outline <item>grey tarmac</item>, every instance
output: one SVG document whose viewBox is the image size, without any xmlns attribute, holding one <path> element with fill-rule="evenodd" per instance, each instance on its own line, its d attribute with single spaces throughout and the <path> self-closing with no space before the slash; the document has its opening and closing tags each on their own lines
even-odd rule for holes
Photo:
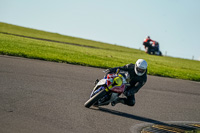
<svg viewBox="0 0 200 133">
<path fill-rule="evenodd" d="M 89 109 L 84 107 L 84 104 L 88 99 L 94 84 L 95 79 L 104 77 L 103 69 L 53 62 L 0 55 L 0 133 L 95 133 L 129 133 L 133 132 L 133 128 L 138 125 L 165 123 L 174 121 L 185 122 L 200 122 L 200 83 L 191 81 L 152 76 L 148 75 L 148 80 L 144 87 L 136 94 L 136 105 L 132 107 L 120 104 L 113 107 L 110 105 L 97 108 L 94 107 Z M 136 131 L 140 132 L 145 127 L 142 127 Z"/>
</svg>

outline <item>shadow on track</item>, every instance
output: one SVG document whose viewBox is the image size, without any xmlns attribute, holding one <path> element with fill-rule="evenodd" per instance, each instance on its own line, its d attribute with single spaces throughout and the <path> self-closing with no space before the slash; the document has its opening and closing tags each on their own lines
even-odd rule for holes
<svg viewBox="0 0 200 133">
<path fill-rule="evenodd" d="M 192 127 L 187 125 L 183 125 L 182 123 L 182 125 L 178 124 L 179 125 L 171 123 L 170 125 L 170 123 L 166 123 L 156 120 L 152 119 L 139 116 L 138 116 L 131 114 L 127 113 L 114 110 L 100 107 L 99 107 L 95 109 L 93 107 L 93 110 L 99 111 L 112 114 L 115 115 L 128 118 L 131 119 L 137 120 L 149 123 L 153 123 L 151 124 L 155 125 L 153 124 L 165 126 L 172 128 L 177 128 L 181 130 L 190 131 L 196 131 L 198 129 L 199 132 L 199 129 L 196 127 Z"/>
<path fill-rule="evenodd" d="M 124 117 L 131 119 L 137 120 L 150 123 L 156 124 L 167 125 L 167 124 L 157 120 L 152 119 L 139 116 L 138 116 L 131 114 L 127 113 L 114 110 L 100 107 L 99 107 L 95 109 L 93 107 L 93 110 L 95 110 L 103 112 L 108 113 L 119 116 Z"/>
</svg>

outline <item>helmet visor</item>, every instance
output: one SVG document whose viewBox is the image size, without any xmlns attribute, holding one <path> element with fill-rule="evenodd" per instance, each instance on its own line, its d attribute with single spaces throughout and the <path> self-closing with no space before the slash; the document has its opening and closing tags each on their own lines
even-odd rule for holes
<svg viewBox="0 0 200 133">
<path fill-rule="evenodd" d="M 138 67 L 136 67 L 137 72 L 140 73 L 145 73 L 146 69 L 142 69 Z"/>
</svg>

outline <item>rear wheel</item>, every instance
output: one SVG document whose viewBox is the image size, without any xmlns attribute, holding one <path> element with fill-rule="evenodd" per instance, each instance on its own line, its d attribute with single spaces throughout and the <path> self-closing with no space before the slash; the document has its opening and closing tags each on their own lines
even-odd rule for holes
<svg viewBox="0 0 200 133">
<path fill-rule="evenodd" d="M 94 104 L 101 98 L 105 95 L 106 95 L 107 92 L 104 90 L 102 90 L 100 91 L 92 97 L 84 104 L 85 106 L 85 107 L 89 108 Z"/>
<path fill-rule="evenodd" d="M 160 51 L 159 55 L 162 56 L 162 52 Z"/>
</svg>

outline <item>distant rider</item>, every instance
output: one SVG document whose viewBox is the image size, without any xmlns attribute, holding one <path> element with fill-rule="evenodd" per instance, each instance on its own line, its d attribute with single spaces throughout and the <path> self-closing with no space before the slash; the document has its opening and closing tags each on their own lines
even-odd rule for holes
<svg viewBox="0 0 200 133">
<path fill-rule="evenodd" d="M 153 42 L 154 44 L 155 41 L 151 39 L 150 40 L 150 36 L 148 36 L 144 39 L 143 44 L 146 50 L 146 46 L 147 48 L 148 46 L 150 50 L 152 47 L 151 43 L 149 42 Z M 146 52 L 148 51 L 144 51 Z"/>
<path fill-rule="evenodd" d="M 124 66 L 120 67 L 111 68 L 108 73 L 115 73 L 118 69 L 127 72 L 130 76 L 130 82 L 129 80 L 130 86 L 127 87 L 124 93 L 124 95 L 128 98 L 120 98 L 110 104 L 114 105 L 113 106 L 118 103 L 122 103 L 130 106 L 134 106 L 135 104 L 135 93 L 137 93 L 142 86 L 146 83 L 147 79 L 147 62 L 143 59 L 138 59 L 136 62 L 136 64 L 128 64 Z"/>
</svg>

